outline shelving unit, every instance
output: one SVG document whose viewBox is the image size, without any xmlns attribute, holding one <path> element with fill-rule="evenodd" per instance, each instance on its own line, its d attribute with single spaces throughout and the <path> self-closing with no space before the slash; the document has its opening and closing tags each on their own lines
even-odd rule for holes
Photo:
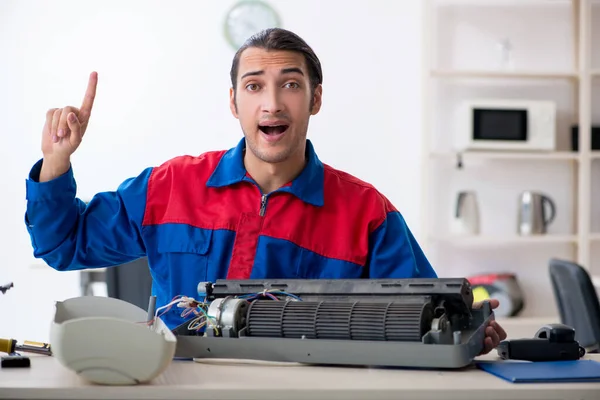
<svg viewBox="0 0 600 400">
<path fill-rule="evenodd" d="M 456 237 L 455 236 L 439 237 L 435 237 L 435 240 L 451 244 L 455 246 L 470 247 L 498 247 L 522 245 L 541 244 L 572 244 L 577 242 L 578 238 L 576 235 L 553 235 L 535 236 L 521 237 L 516 235 L 512 236 L 509 235 L 505 236 L 498 235 L 482 236 L 478 236 Z M 600 234 L 596 239 L 600 241 Z"/>
<path fill-rule="evenodd" d="M 600 123 L 600 114 L 592 113 L 600 104 L 600 0 L 424 0 L 424 67 L 423 146 L 423 247 L 440 275 L 451 276 L 501 272 L 515 272 L 529 295 L 527 310 L 532 314 L 555 314 L 554 306 L 535 299 L 551 291 L 546 264 L 551 257 L 569 258 L 596 274 L 593 252 L 600 250 L 600 206 L 594 206 L 594 179 L 600 178 L 600 150 L 591 151 L 591 125 Z M 549 152 L 475 151 L 456 153 L 449 144 L 455 132 L 451 112 L 459 100 L 469 97 L 539 99 L 551 99 L 557 102 L 557 150 Z M 553 198 L 557 207 L 557 216 L 547 234 L 538 236 L 519 236 L 516 231 L 518 194 L 525 190 L 541 191 Z M 481 220 L 481 233 L 475 237 L 449 234 L 449 221 L 454 208 L 456 193 L 461 190 L 472 190 L 477 193 Z M 506 36 L 515 44 L 516 67 L 500 68 L 493 44 Z M 572 125 L 579 125 L 579 150 L 573 152 L 570 141 Z M 591 222 L 598 219 L 596 231 Z M 593 51 L 593 41 L 599 50 Z"/>
<path fill-rule="evenodd" d="M 579 157 L 577 153 L 563 151 L 559 152 L 541 153 L 513 152 L 474 151 L 471 151 L 467 153 L 441 152 L 433 151 L 429 153 L 430 157 L 435 159 L 450 158 L 457 160 L 467 161 L 472 160 L 504 160 L 547 161 L 557 160 L 570 161 L 579 161 Z M 594 155 L 594 158 L 600 158 L 600 153 Z"/>
</svg>

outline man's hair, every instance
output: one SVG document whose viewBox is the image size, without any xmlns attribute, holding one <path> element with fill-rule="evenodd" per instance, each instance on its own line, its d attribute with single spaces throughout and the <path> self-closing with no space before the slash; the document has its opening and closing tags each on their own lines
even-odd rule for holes
<svg viewBox="0 0 600 400">
<path fill-rule="evenodd" d="M 322 70 L 320 61 L 312 49 L 303 39 L 293 32 L 279 28 L 269 28 L 258 33 L 250 37 L 238 50 L 234 56 L 230 73 L 231 81 L 234 91 L 236 91 L 239 62 L 242 52 L 248 48 L 253 47 L 268 50 L 281 50 L 294 51 L 303 54 L 311 83 L 311 91 L 313 94 L 316 87 L 322 83 Z"/>
</svg>

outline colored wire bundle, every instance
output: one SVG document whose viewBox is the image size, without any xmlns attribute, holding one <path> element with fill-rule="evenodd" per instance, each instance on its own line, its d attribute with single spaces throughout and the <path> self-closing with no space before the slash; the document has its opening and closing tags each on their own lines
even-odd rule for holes
<svg viewBox="0 0 600 400">
<path fill-rule="evenodd" d="M 153 319 L 146 322 L 149 326 L 153 326 L 155 321 L 171 310 L 176 304 L 178 308 L 184 308 L 180 315 L 180 316 L 185 319 L 193 315 L 197 316 L 191 320 L 187 328 L 191 329 L 198 330 L 204 326 L 207 322 L 211 323 L 211 317 L 207 315 L 205 308 L 208 308 L 209 303 L 204 301 L 200 302 L 188 296 L 178 295 L 173 298 L 170 302 L 156 309 Z"/>
<path fill-rule="evenodd" d="M 277 301 L 282 300 L 275 296 L 280 295 L 291 298 L 296 301 L 302 301 L 301 298 L 293 294 L 283 291 L 275 289 L 268 290 L 264 290 L 256 293 L 238 296 L 238 298 L 243 299 L 249 302 L 257 299 L 266 297 Z"/>
<path fill-rule="evenodd" d="M 208 315 L 206 311 L 200 307 L 193 311 L 197 316 L 189 322 L 188 326 L 188 330 L 194 330 L 198 331 L 202 328 L 207 325 L 207 323 L 211 325 L 218 335 L 218 328 L 214 317 Z"/>
<path fill-rule="evenodd" d="M 219 334 L 216 318 L 207 314 L 210 302 L 206 302 L 206 298 L 201 302 L 187 296 L 179 295 L 173 298 L 170 302 L 156 309 L 153 318 L 149 321 L 144 322 L 150 327 L 154 326 L 155 321 L 171 310 L 176 304 L 178 308 L 184 308 L 180 315 L 185 320 L 190 318 L 187 328 L 190 330 L 199 331 L 208 325 L 212 327 L 217 335 Z M 237 296 L 235 297 L 250 302 L 259 299 L 263 299 L 267 298 L 276 301 L 281 301 L 283 296 L 286 300 L 295 301 L 303 301 L 300 297 L 291 293 L 276 289 L 264 290 L 260 292 Z"/>
</svg>

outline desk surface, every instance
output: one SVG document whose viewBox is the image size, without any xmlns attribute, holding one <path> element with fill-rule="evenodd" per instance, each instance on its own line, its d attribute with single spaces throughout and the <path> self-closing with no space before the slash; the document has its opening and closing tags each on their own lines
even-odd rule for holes
<svg viewBox="0 0 600 400">
<path fill-rule="evenodd" d="M 155 399 L 159 398 L 180 399 L 285 399 L 332 398 L 355 399 L 409 398 L 413 399 L 436 398 L 465 400 L 486 398 L 497 399 L 598 399 L 600 392 L 600 383 L 530 384 L 513 384 L 472 367 L 458 371 L 435 371 L 383 368 L 327 367 L 292 364 L 208 360 L 204 362 L 174 361 L 164 373 L 149 384 L 134 386 L 114 387 L 89 384 L 61 365 L 52 357 L 31 355 L 32 366 L 27 369 L 0 369 L 0 398 L 29 399 Z M 549 321 L 533 320 L 502 321 L 510 337 L 531 337 L 542 324 Z M 494 351 L 481 359 L 494 359 L 497 355 Z M 586 358 L 600 361 L 599 355 L 586 355 Z"/>
</svg>

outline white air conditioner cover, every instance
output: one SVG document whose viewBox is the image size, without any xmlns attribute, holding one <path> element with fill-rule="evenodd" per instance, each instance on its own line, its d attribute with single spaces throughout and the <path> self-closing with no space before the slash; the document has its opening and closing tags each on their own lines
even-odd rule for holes
<svg viewBox="0 0 600 400">
<path fill-rule="evenodd" d="M 147 318 L 147 312 L 131 303 L 108 297 L 84 296 L 70 299 L 56 303 L 56 313 L 51 325 L 50 342 L 53 354 L 63 366 L 73 371 L 85 379 L 94 383 L 109 385 L 132 385 L 148 382 L 162 373 L 169 365 L 175 354 L 177 339 L 160 318 L 151 329 L 145 322 Z"/>
</svg>

